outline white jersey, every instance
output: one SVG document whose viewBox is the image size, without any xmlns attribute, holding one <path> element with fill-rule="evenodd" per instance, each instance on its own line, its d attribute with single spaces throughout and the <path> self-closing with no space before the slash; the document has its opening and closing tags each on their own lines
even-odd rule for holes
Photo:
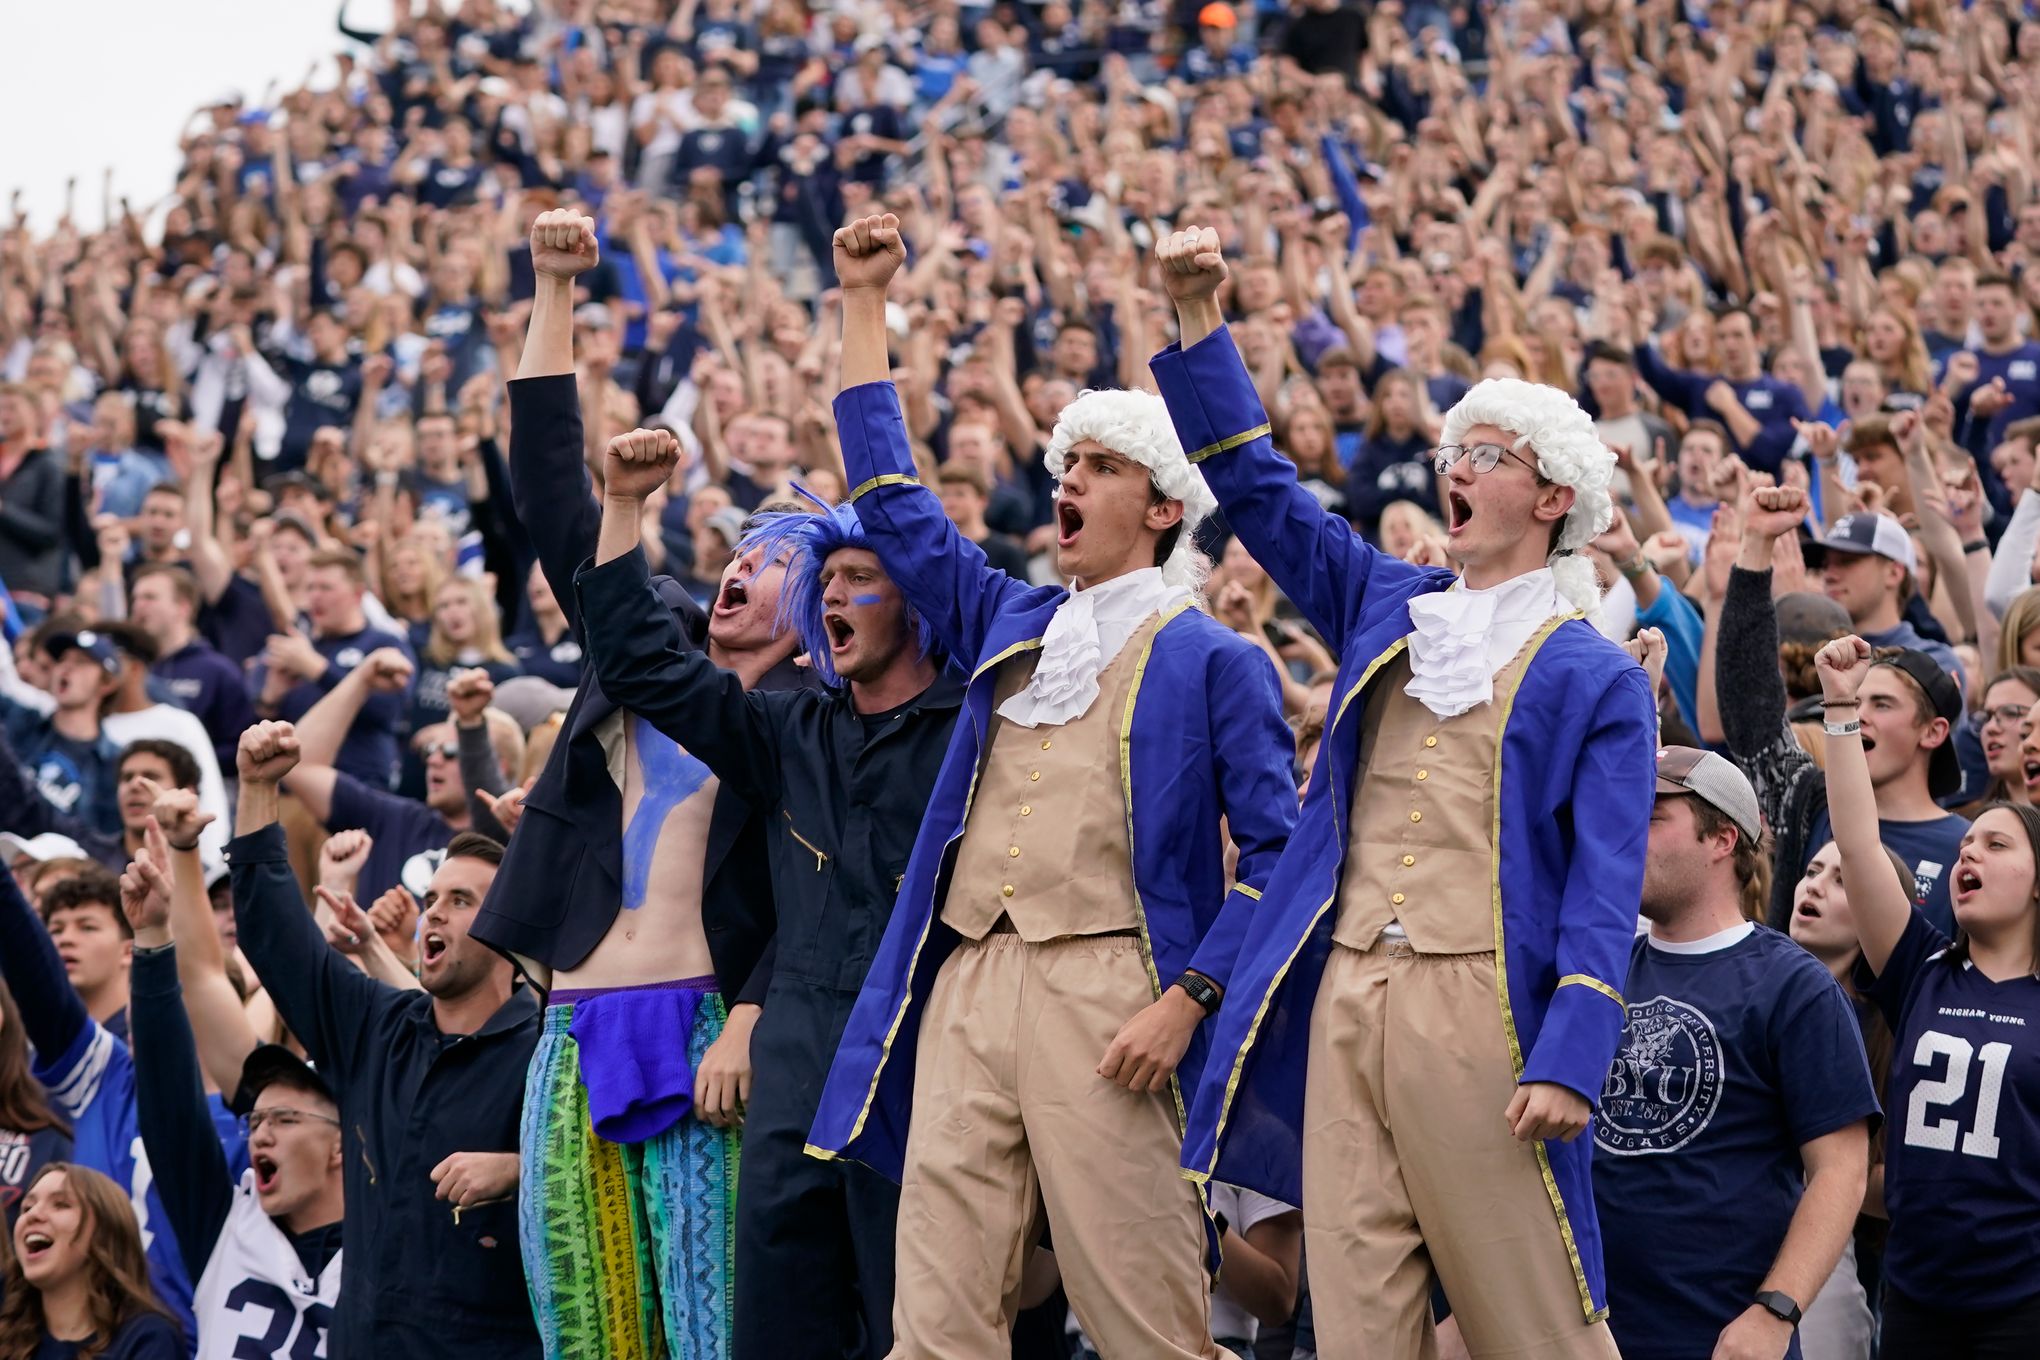
<svg viewBox="0 0 2040 1360">
<path fill-rule="evenodd" d="M 327 1354 L 327 1336 L 340 1292 L 342 1253 L 336 1252 L 316 1281 L 306 1277 L 295 1249 L 282 1229 L 262 1210 L 255 1191 L 255 1172 L 248 1170 L 235 1190 L 231 1209 L 195 1292 L 193 1309 L 198 1333 L 197 1360 L 322 1360 Z"/>
</svg>

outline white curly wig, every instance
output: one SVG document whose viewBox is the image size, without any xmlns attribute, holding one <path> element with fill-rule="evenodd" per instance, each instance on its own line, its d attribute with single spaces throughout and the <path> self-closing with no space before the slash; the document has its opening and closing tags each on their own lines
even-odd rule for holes
<svg viewBox="0 0 2040 1360">
<path fill-rule="evenodd" d="M 1571 395 L 1557 388 L 1513 378 L 1494 378 L 1477 383 L 1445 416 L 1442 443 L 1457 445 L 1472 427 L 1487 424 L 1518 435 L 1512 446 L 1520 453 L 1526 446 L 1535 454 L 1539 474 L 1547 481 L 1574 489 L 1575 501 L 1562 525 L 1550 562 L 1560 594 L 1575 607 L 1592 616 L 1601 602 L 1595 569 L 1578 551 L 1612 524 L 1614 509 L 1609 487 L 1615 465 L 1614 455 L 1601 443 L 1591 419 Z"/>
<path fill-rule="evenodd" d="M 1212 564 L 1193 544 L 1194 530 L 1216 509 L 1216 500 L 1198 469 L 1187 460 L 1164 401 L 1157 395 L 1137 390 L 1097 389 L 1085 391 L 1061 411 L 1045 455 L 1045 466 L 1060 484 L 1072 446 L 1089 439 L 1148 468 L 1153 486 L 1165 497 L 1182 502 L 1183 518 L 1172 552 L 1162 568 L 1166 581 L 1200 596 Z"/>
</svg>

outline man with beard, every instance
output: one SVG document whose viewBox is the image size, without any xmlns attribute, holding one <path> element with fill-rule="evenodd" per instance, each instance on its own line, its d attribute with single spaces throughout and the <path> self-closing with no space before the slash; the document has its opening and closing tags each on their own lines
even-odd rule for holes
<svg viewBox="0 0 2040 1360">
<path fill-rule="evenodd" d="M 861 218 L 835 234 L 835 267 L 843 288 L 843 391 L 835 403 L 857 515 L 888 569 L 972 683 L 891 923 L 836 1058 L 812 1137 L 814 1155 L 852 1158 L 902 1179 L 896 1357 L 995 1354 L 1007 1343 L 1029 1255 L 1046 1222 L 1071 1304 L 1101 1355 L 1213 1357 L 1201 1197 L 1182 1179 L 1179 1069 L 1193 1090 L 1206 1053 L 1199 1031 L 1218 1004 L 1247 920 L 1224 905 L 1257 899 L 1294 822 L 1293 747 L 1271 665 L 1258 649 L 1195 607 L 1207 563 L 1190 539 L 1214 500 L 1177 442 L 1164 405 L 1150 393 L 1091 390 L 1061 411 L 1045 457 L 1056 484 L 1058 586 L 1036 588 L 990 568 L 918 479 L 887 358 L 886 289 L 907 254 L 896 217 Z M 1226 869 L 1227 832 L 1239 850 L 1235 882 Z"/>
<path fill-rule="evenodd" d="M 591 676 L 581 681 L 544 771 L 528 793 L 503 874 L 477 922 L 474 937 L 513 957 L 550 992 L 542 1037 L 527 1081 L 519 1219 L 531 1296 L 548 1356 L 724 1355 L 729 1351 L 731 1240 L 736 1203 L 737 1132 L 751 1094 L 751 1035 L 765 997 L 773 919 L 764 822 L 757 805 Z M 560 209 L 535 220 L 530 247 L 538 287 L 517 379 L 511 383 L 513 498 L 542 570 L 532 589 L 555 599 L 578 643 L 588 624 L 573 590 L 573 573 L 595 547 L 599 524 L 586 469 L 573 352 L 573 280 L 600 258 L 591 220 Z M 784 564 L 757 550 L 730 561 L 707 611 L 667 576 L 652 582 L 653 604 L 682 644 L 760 691 L 807 690 L 811 680 L 791 659 L 797 637 L 776 626 Z"/>
<path fill-rule="evenodd" d="M 958 710 L 962 686 L 940 674 L 927 625 L 905 602 L 847 506 L 771 516 L 739 544 L 740 558 L 785 563 L 777 615 L 798 629 L 824 691 L 747 692 L 741 678 L 681 644 L 678 625 L 650 588 L 639 533 L 643 499 L 672 473 L 680 445 L 669 431 L 636 431 L 612 440 L 605 454 L 605 502 L 597 562 L 578 582 L 591 657 L 603 691 L 671 736 L 767 817 L 778 923 L 771 983 L 755 1038 L 757 1074 L 746 1113 L 745 1170 L 737 1209 L 735 1355 L 741 1360 L 789 1356 L 882 1356 L 891 1344 L 896 1188 L 866 1167 L 809 1159 L 804 1150 L 828 1067 L 894 902 Z"/>
</svg>

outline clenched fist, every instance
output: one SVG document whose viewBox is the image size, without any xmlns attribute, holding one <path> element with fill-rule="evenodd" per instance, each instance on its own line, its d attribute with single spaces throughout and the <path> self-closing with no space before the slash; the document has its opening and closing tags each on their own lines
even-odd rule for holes
<svg viewBox="0 0 2040 1360">
<path fill-rule="evenodd" d="M 410 683 L 414 672 L 412 661 L 397 647 L 381 647 L 370 653 L 361 664 L 368 686 L 377 692 L 390 693 L 402 692 Z"/>
<path fill-rule="evenodd" d="M 284 721 L 261 721 L 244 730 L 237 751 L 237 768 L 242 784 L 276 784 L 298 764 L 300 757 L 298 737 L 292 724 Z"/>
<path fill-rule="evenodd" d="M 594 267 L 599 261 L 599 249 L 593 219 L 569 209 L 554 209 L 540 214 L 533 223 L 530 234 L 530 246 L 534 271 L 541 275 L 568 280 Z"/>
<path fill-rule="evenodd" d="M 899 230 L 899 218 L 889 213 L 859 218 L 833 233 L 834 262 L 840 285 L 843 290 L 862 289 L 884 290 L 906 257 L 905 246 Z"/>
<path fill-rule="evenodd" d="M 1214 228 L 1193 226 L 1165 237 L 1157 244 L 1157 258 L 1169 296 L 1179 302 L 1210 298 L 1230 275 Z"/>
<path fill-rule="evenodd" d="M 603 465 L 605 495 L 619 499 L 642 500 L 665 483 L 678 463 L 682 447 L 672 431 L 640 428 L 612 438 L 605 449 Z"/>
<path fill-rule="evenodd" d="M 454 716 L 460 725 L 470 727 L 479 726 L 493 697 L 493 682 L 487 671 L 478 667 L 455 672 L 448 680 L 447 697 Z"/>
</svg>

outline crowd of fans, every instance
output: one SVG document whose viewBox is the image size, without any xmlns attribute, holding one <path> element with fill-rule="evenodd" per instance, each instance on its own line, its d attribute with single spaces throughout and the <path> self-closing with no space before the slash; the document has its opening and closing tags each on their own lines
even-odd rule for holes
<svg viewBox="0 0 2040 1360">
<path fill-rule="evenodd" d="M 1749 774 L 1764 808 L 1772 886 L 1749 914 L 1801 942 L 1856 997 L 1875 1071 L 1912 1062 L 1866 995 L 1835 849 L 1870 823 L 1927 921 L 1955 936 L 1954 882 L 1977 809 L 2040 800 L 2040 417 L 2040 24 L 2005 0 L 1677 5 L 1668 0 L 927 3 L 787 0 L 432 0 L 379 34 L 349 26 L 337 80 L 217 99 L 185 128 L 175 189 L 157 204 L 110 203 L 104 230 L 16 217 L 0 233 L 0 575 L 10 649 L 0 661 L 0 846 L 37 916 L 1 929 L 0 1200 L 37 1246 L 5 1271 L 0 1357 L 59 1355 L 43 1338 L 121 1337 L 109 1356 L 173 1354 L 228 1208 L 229 1173 L 253 1164 L 313 1291 L 336 1246 L 345 1133 L 347 1215 L 376 1177 L 377 1283 L 439 1352 L 495 1354 L 490 1309 L 524 1309 L 512 1219 L 517 1089 L 483 1057 L 440 1064 L 410 1029 L 517 1036 L 512 973 L 452 919 L 480 897 L 582 674 L 582 647 L 511 503 L 504 381 L 516 372 L 535 289 L 528 228 L 562 205 L 596 219 L 602 263 L 577 280 L 574 350 L 591 470 L 611 437 L 643 425 L 678 433 L 681 468 L 644 506 L 646 555 L 708 604 L 752 512 L 801 488 L 833 503 L 848 495 L 830 407 L 842 371 L 830 234 L 863 212 L 897 213 L 912 254 L 887 308 L 895 378 L 925 480 L 997 568 L 1052 581 L 1053 483 L 1041 456 L 1059 411 L 1089 386 L 1152 386 L 1146 361 L 1176 336 L 1153 247 L 1185 222 L 1216 227 L 1232 265 L 1224 311 L 1285 452 L 1317 499 L 1393 555 L 1444 563 L 1447 480 L 1432 468 L 1443 414 L 1481 377 L 1512 375 L 1574 391 L 1619 459 L 1617 523 L 1592 545 L 1607 636 L 1658 640 L 1664 741 L 1722 752 Z M 1305 776 L 1326 720 L 1336 659 L 1223 525 L 1209 535 L 1208 609 L 1275 660 Z M 306 930 L 237 946 L 223 844 L 253 817 L 284 826 L 291 876 L 318 893 L 331 951 Z M 1831 700 L 1861 703 L 1870 793 L 1830 796 L 1817 651 L 1852 634 L 1894 661 Z M 1872 1196 L 1829 1308 L 1802 1328 L 1807 1355 L 1866 1357 L 1879 1296 L 1883 1205 Z M 1286 1279 L 1228 1325 L 1265 1357 L 1341 1352 L 1297 1316 L 1293 1210 Z M 246 1051 L 367 1007 L 358 1040 L 316 1074 L 284 1057 L 244 1084 Z M 2002 1171 L 2027 1220 L 1996 1244 L 2035 1246 L 2033 1107 L 2006 1101 Z M 302 759 L 255 780 L 241 734 L 261 718 L 295 722 Z M 156 1183 L 134 1180 L 137 1091 Z M 2033 1318 L 2031 1285 L 1977 1303 Z M 138 1072 L 125 1041 L 150 1006 L 149 1053 Z M 242 874 L 288 892 L 285 865 L 234 866 Z M 175 967 L 149 954 L 178 920 Z M 382 1109 L 343 1132 L 338 1109 Z"/>
</svg>

